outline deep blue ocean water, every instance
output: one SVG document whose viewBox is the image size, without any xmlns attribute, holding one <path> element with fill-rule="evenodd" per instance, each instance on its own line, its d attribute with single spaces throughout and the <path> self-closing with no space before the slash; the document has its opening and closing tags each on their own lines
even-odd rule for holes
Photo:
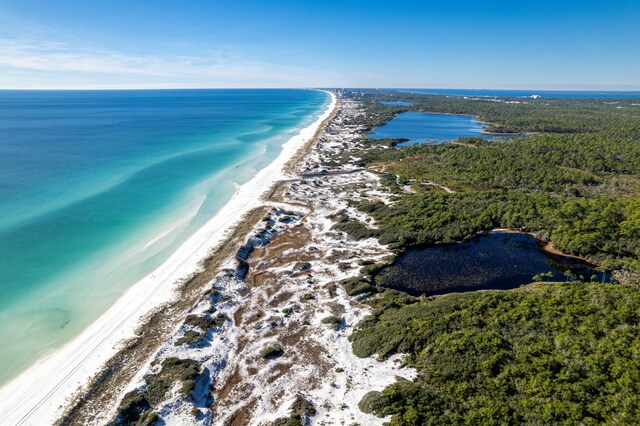
<svg viewBox="0 0 640 426">
<path fill-rule="evenodd" d="M 76 335 L 110 306 L 129 286 L 151 272 L 228 201 L 239 185 L 246 182 L 278 156 L 282 144 L 318 118 L 331 100 L 326 92 L 301 90 L 152 90 L 148 91 L 0 91 L 0 323 L 0 383 Z"/>
<path fill-rule="evenodd" d="M 397 89 L 404 92 L 427 94 L 479 97 L 529 97 L 537 95 L 543 98 L 600 98 L 604 99 L 625 98 L 636 98 L 640 99 L 640 91 L 568 91 L 528 90 L 511 90 L 489 89 L 430 89 Z"/>
<path fill-rule="evenodd" d="M 384 125 L 374 128 L 372 134 L 366 135 L 374 139 L 391 138 L 405 138 L 410 140 L 399 145 L 401 146 L 416 143 L 422 143 L 426 141 L 444 142 L 458 139 L 460 137 L 467 137 L 484 136 L 481 132 L 485 126 L 477 121 L 475 117 L 469 116 L 446 114 L 436 114 L 417 112 L 404 112 L 399 114 L 394 118 Z"/>
</svg>

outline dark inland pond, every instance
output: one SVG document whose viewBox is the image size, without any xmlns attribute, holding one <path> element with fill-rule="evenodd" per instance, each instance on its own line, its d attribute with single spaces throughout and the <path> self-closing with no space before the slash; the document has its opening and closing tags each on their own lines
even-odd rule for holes
<svg viewBox="0 0 640 426">
<path fill-rule="evenodd" d="M 516 233 L 491 233 L 463 243 L 442 245 L 411 249 L 397 257 L 393 265 L 383 268 L 376 277 L 376 282 L 384 287 L 403 291 L 415 295 L 425 294 L 429 295 L 490 289 L 512 289 L 532 282 L 535 275 L 551 272 L 554 276 L 544 277 L 544 281 L 566 281 L 573 276 L 584 280 L 607 281 L 612 280 L 608 274 L 594 270 L 592 266 L 578 259 L 547 253 L 540 242 L 528 234 Z"/>
</svg>

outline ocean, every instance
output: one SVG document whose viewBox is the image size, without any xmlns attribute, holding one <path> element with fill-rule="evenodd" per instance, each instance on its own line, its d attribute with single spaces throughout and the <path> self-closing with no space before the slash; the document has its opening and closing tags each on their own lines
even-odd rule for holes
<svg viewBox="0 0 640 426">
<path fill-rule="evenodd" d="M 0 91 L 0 324 L 0 383 L 4 383 L 44 355 L 63 345 L 97 318 L 134 283 L 150 273 L 232 198 L 234 191 L 277 157 L 283 143 L 317 120 L 331 100 L 326 92 L 309 90 L 228 90 L 60 91 Z"/>
</svg>

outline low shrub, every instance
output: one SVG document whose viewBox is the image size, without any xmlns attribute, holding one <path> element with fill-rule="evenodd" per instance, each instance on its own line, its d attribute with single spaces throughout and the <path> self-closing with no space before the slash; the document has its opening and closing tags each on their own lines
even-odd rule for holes
<svg viewBox="0 0 640 426">
<path fill-rule="evenodd" d="M 283 355 L 284 353 L 284 349 L 279 344 L 276 344 L 268 346 L 261 351 L 260 355 L 263 359 L 267 359 L 270 360 L 275 359 Z"/>
</svg>

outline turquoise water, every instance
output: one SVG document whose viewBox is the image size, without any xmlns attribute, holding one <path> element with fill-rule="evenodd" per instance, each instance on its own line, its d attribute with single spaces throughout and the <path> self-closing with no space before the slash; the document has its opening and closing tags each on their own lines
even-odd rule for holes
<svg viewBox="0 0 640 426">
<path fill-rule="evenodd" d="M 103 313 L 129 286 L 152 271 L 229 200 L 239 185 L 246 182 L 277 157 L 283 143 L 316 120 L 330 102 L 329 95 L 321 91 L 293 90 L 172 90 L 164 91 L 0 91 L 0 324 L 0 384 L 44 354 L 62 345 Z"/>
<path fill-rule="evenodd" d="M 480 136 L 484 136 L 481 132 L 484 126 L 477 121 L 475 117 L 449 114 L 437 114 L 417 112 L 405 112 L 399 114 L 385 125 L 375 128 L 369 137 L 377 139 L 388 138 L 405 138 L 410 141 L 400 144 L 400 146 L 416 143 L 422 143 L 428 141 L 442 142 L 454 140 L 465 136 L 469 137 Z"/>
</svg>

